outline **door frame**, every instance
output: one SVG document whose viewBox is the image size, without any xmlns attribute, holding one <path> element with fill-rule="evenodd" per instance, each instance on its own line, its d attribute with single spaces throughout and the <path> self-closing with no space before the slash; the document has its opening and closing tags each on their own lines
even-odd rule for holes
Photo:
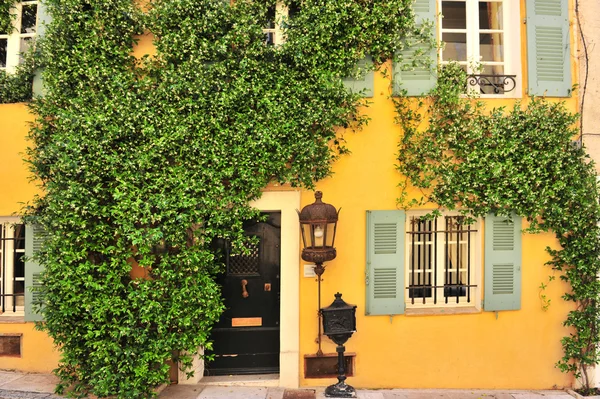
<svg viewBox="0 0 600 399">
<path fill-rule="evenodd" d="M 281 212 L 280 269 L 280 351 L 279 357 L 280 361 L 279 386 L 286 388 L 298 388 L 300 375 L 299 336 L 299 320 L 300 246 L 300 231 L 297 211 L 300 206 L 301 192 L 297 190 L 287 190 L 283 191 L 264 191 L 260 199 L 251 202 L 250 205 L 262 211 Z"/>
</svg>

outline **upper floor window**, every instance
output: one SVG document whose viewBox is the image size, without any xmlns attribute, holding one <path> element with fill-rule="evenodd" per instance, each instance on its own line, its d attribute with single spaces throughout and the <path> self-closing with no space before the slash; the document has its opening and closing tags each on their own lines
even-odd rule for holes
<svg viewBox="0 0 600 399">
<path fill-rule="evenodd" d="M 267 12 L 267 20 L 263 31 L 265 34 L 265 42 L 269 45 L 277 45 L 282 44 L 285 40 L 282 27 L 285 19 L 292 18 L 299 12 L 299 4 L 295 1 L 290 4 L 289 7 L 279 2 L 273 2 Z"/>
<path fill-rule="evenodd" d="M 470 89 L 483 96 L 495 95 L 512 96 L 519 96 L 521 91 L 520 66 L 520 44 L 519 3 L 515 0 L 439 0 L 438 8 L 441 13 L 439 26 L 441 31 L 439 37 L 444 44 L 440 50 L 439 59 L 442 64 L 455 61 L 461 64 L 470 77 L 468 83 Z"/>
<path fill-rule="evenodd" d="M 38 8 L 38 1 L 23 1 L 16 3 L 11 11 L 14 15 L 12 30 L 7 32 L 0 32 L 0 70 L 12 73 L 22 60 L 22 53 L 26 52 L 29 48 L 32 40 L 36 35 L 37 30 Z"/>
</svg>

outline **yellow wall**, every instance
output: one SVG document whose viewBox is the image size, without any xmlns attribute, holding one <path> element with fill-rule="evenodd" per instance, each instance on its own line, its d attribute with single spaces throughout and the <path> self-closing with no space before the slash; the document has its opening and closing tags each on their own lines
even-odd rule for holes
<svg viewBox="0 0 600 399">
<path fill-rule="evenodd" d="M 544 294 L 552 301 L 549 310 L 543 311 L 539 287 L 554 272 L 543 264 L 550 259 L 544 248 L 558 245 L 552 234 L 524 235 L 523 240 L 521 310 L 457 315 L 365 316 L 366 211 L 397 209 L 396 200 L 401 194 L 397 185 L 403 179 L 395 169 L 397 148 L 401 134 L 400 128 L 394 124 L 394 110 L 389 98 L 389 80 L 376 73 L 374 96 L 365 112 L 372 119 L 365 131 L 343 133 L 352 154 L 343 157 L 335 164 L 333 176 L 319 183 L 316 189 L 324 192 L 323 201 L 341 208 L 336 239 L 337 259 L 327 263 L 322 286 L 322 307 L 328 306 L 334 299 L 333 294 L 340 291 L 346 301 L 357 305 L 357 331 L 346 344 L 347 351 L 356 353 L 355 374 L 347 380 L 356 387 L 375 388 L 393 387 L 408 388 L 467 388 L 545 389 L 573 385 L 573 378 L 560 372 L 554 365 L 562 357 L 561 338 L 570 332 L 561 325 L 572 306 L 560 298 L 569 287 L 558 279 L 550 283 Z M 301 260 L 300 275 L 300 350 L 302 371 L 304 355 L 317 353 L 317 284 L 315 278 L 302 277 L 305 262 Z M 523 103 L 528 102 L 525 91 L 527 84 L 526 27 L 521 24 L 522 51 Z M 309 386 L 330 385 L 332 379 L 307 379 L 302 375 L 300 385 Z M 489 107 L 512 106 L 514 100 L 485 100 Z M 301 199 L 302 207 L 314 202 L 313 192 L 304 192 Z M 324 336 L 324 353 L 335 353 L 335 345 Z M 577 97 L 566 99 L 569 110 L 577 111 Z M 576 42 L 573 38 L 572 48 L 575 54 Z M 573 71 L 577 70 L 573 56 Z M 573 72 L 573 83 L 578 80 Z M 526 15 L 523 4 L 521 14 Z"/>
<path fill-rule="evenodd" d="M 10 216 L 19 214 L 23 204 L 31 200 L 38 191 L 36 186 L 29 181 L 30 174 L 27 165 L 23 161 L 27 145 L 26 138 L 30 123 L 33 119 L 25 104 L 0 104 L 0 185 L 3 189 L 0 198 L 0 216 Z M 44 333 L 34 330 L 34 323 L 10 322 L 0 315 L 0 334 L 15 333 L 22 333 L 22 357 L 0 357 L 0 369 L 11 369 L 38 372 L 48 372 L 57 367 L 59 354 L 55 349 L 51 339 Z"/>
</svg>

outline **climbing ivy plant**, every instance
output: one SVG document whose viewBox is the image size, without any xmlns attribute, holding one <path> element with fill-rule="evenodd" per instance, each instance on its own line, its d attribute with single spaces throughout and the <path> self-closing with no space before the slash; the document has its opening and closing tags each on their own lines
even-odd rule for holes
<svg viewBox="0 0 600 399">
<path fill-rule="evenodd" d="M 563 372 L 573 372 L 582 382 L 584 392 L 591 392 L 590 367 L 599 363 L 600 283 L 597 276 L 600 271 L 600 218 L 599 193 L 594 166 L 582 147 L 571 141 L 579 134 L 575 126 L 579 116 L 568 111 L 563 102 L 552 102 L 542 98 L 533 98 L 525 104 L 518 102 L 510 109 L 502 108 L 487 110 L 482 102 L 464 96 L 466 77 L 459 65 L 451 65 L 440 70 L 437 87 L 427 99 L 423 99 L 415 106 L 414 100 L 402 97 L 395 99 L 398 121 L 403 131 L 398 154 L 398 171 L 407 178 L 402 184 L 403 194 L 399 201 L 405 206 L 430 202 L 444 209 L 459 209 L 471 217 L 483 217 L 489 213 L 500 215 L 516 214 L 529 220 L 531 232 L 550 231 L 556 235 L 561 249 L 547 249 L 552 258 L 547 264 L 561 273 L 561 277 L 572 289 L 562 297 L 574 303 L 574 308 L 563 324 L 571 328 L 572 333 L 562 339 L 564 355 L 557 365 Z M 409 200 L 407 193 L 416 187 L 424 195 Z"/>
<path fill-rule="evenodd" d="M 238 254 L 246 242 L 241 223 L 260 214 L 248 202 L 260 197 L 262 189 L 272 181 L 308 188 L 331 173 L 331 162 L 346 151 L 338 127 L 360 128 L 367 120 L 359 113 L 360 95 L 346 90 L 341 81 L 367 53 L 378 63 L 393 56 L 405 35 L 415 28 L 409 0 L 302 0 L 297 16 L 280 20 L 287 42 L 278 46 L 266 45 L 263 30 L 272 1 L 261 0 L 152 0 L 141 10 L 133 0 L 45 0 L 52 21 L 39 45 L 44 71 L 45 96 L 31 103 L 37 119 L 30 133 L 29 162 L 44 194 L 31 203 L 27 219 L 44 227 L 46 234 L 39 260 L 44 267 L 45 323 L 38 325 L 50 335 L 61 351 L 59 391 L 79 395 L 94 394 L 100 397 L 138 398 L 154 396 L 152 388 L 168 381 L 168 360 L 181 361 L 188 371 L 193 353 L 202 346 L 210 350 L 209 331 L 224 308 L 214 277 L 223 268 L 216 242 L 227 240 Z M 156 54 L 137 60 L 131 54 L 137 35 L 145 31 L 153 33 Z M 140 267 L 146 278 L 135 278 L 131 266 Z"/>
</svg>

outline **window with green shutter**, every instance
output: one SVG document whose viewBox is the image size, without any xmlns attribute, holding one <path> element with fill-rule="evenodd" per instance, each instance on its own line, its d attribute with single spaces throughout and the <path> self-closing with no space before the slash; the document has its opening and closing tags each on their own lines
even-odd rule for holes
<svg viewBox="0 0 600 399">
<path fill-rule="evenodd" d="M 38 225 L 27 225 L 25 232 L 25 252 L 26 256 L 25 269 L 25 321 L 42 321 L 43 317 L 39 310 L 43 302 L 43 296 L 41 290 L 40 276 L 43 271 L 43 267 L 32 256 L 40 250 L 45 237 L 45 231 Z"/>
<path fill-rule="evenodd" d="M 429 309 L 458 308 L 479 309 L 484 292 L 484 310 L 490 311 L 520 309 L 521 288 L 521 219 L 515 216 L 511 218 L 489 215 L 485 220 L 483 255 L 481 229 L 484 224 L 482 220 L 467 224 L 464 216 L 457 212 L 444 212 L 437 218 L 426 217 L 430 211 L 414 211 L 391 210 L 387 211 L 367 211 L 366 286 L 366 315 L 392 315 L 405 313 L 405 309 Z"/>
<path fill-rule="evenodd" d="M 528 94 L 541 96 L 564 97 L 570 96 L 572 86 L 570 64 L 571 59 L 568 12 L 568 0 L 526 0 L 527 24 L 527 49 L 528 71 Z"/>
<path fill-rule="evenodd" d="M 366 315 L 388 315 L 404 313 L 404 297 L 405 293 L 404 274 L 405 212 L 401 210 L 391 210 L 387 211 L 367 211 L 367 236 L 366 299 Z"/>
<path fill-rule="evenodd" d="M 484 272 L 485 276 L 484 299 L 484 309 L 488 311 L 509 310 L 520 310 L 521 297 L 521 218 L 514 216 L 510 218 L 491 215 L 487 215 L 485 222 L 485 261 Z"/>
<path fill-rule="evenodd" d="M 25 225 L 21 223 L 19 219 L 15 217 L 0 218 L 0 313 L 5 316 L 23 315 L 24 308 L 26 283 L 25 280 L 25 272 L 26 266 L 23 261 L 26 251 L 25 247 L 26 233 Z"/>
<path fill-rule="evenodd" d="M 401 52 L 402 63 L 393 63 L 393 94 L 398 95 L 405 89 L 408 96 L 418 96 L 426 94 L 435 86 L 437 78 L 436 76 L 437 62 L 437 49 L 430 47 L 428 43 L 419 42 L 407 37 L 405 50 Z M 426 21 L 430 21 L 434 26 L 433 31 L 435 35 L 437 25 L 436 10 L 436 0 L 415 0 L 413 7 L 415 14 L 415 21 L 418 25 L 422 25 Z M 418 58 L 425 58 L 429 58 L 433 63 L 428 67 L 418 62 Z"/>
</svg>

